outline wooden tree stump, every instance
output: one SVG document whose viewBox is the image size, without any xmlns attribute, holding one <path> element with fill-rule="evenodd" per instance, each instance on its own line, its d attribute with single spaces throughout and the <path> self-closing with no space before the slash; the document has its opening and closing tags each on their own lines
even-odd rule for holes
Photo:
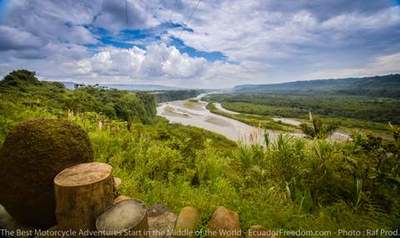
<svg viewBox="0 0 400 238">
<path fill-rule="evenodd" d="M 96 162 L 79 164 L 68 168 L 59 173 L 54 179 L 56 204 L 56 217 L 58 224 L 58 228 L 61 230 L 71 229 L 75 231 L 91 231 L 95 230 L 95 223 L 97 217 L 113 204 L 113 199 L 114 181 L 112 175 L 112 167 L 107 164 Z"/>
<path fill-rule="evenodd" d="M 143 204 L 133 200 L 124 200 L 114 205 L 98 217 L 96 223 L 97 230 L 105 237 L 134 237 L 139 238 L 146 237 L 148 232 L 147 211 Z"/>
</svg>

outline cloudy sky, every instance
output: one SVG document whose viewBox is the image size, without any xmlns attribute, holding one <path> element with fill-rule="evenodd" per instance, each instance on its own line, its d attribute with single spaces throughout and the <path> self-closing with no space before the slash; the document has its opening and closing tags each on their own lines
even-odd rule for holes
<svg viewBox="0 0 400 238">
<path fill-rule="evenodd" d="M 236 84 L 253 83 L 271 83 L 309 79 L 372 75 L 400 72 L 400 1 L 387 0 L 243 0 L 63 0 L 0 0 L 0 77 L 14 69 L 24 68 L 36 71 L 41 79 L 59 81 L 69 81 L 91 83 L 122 83 L 159 84 L 184 87 L 226 88 Z"/>
</svg>

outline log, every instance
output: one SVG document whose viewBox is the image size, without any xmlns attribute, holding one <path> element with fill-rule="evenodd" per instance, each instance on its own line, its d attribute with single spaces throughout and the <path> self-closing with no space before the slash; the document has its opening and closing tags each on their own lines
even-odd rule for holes
<svg viewBox="0 0 400 238">
<path fill-rule="evenodd" d="M 114 181 L 112 175 L 112 167 L 107 164 L 96 162 L 79 164 L 68 168 L 59 173 L 54 179 L 56 204 L 56 217 L 58 224 L 58 228 L 61 230 L 87 231 L 95 231 L 95 224 L 97 217 L 113 204 L 113 199 Z"/>
<path fill-rule="evenodd" d="M 96 223 L 96 227 L 99 233 L 104 237 L 134 237 L 139 238 L 147 236 L 148 231 L 147 210 L 143 204 L 133 200 L 125 200 L 115 204 L 98 217 Z"/>
</svg>

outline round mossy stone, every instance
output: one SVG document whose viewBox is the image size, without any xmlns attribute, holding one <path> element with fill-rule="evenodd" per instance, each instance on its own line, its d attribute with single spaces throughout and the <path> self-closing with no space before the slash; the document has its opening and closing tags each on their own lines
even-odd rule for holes
<svg viewBox="0 0 400 238">
<path fill-rule="evenodd" d="M 73 165 L 93 161 L 93 150 L 87 133 L 77 125 L 65 120 L 51 119 L 36 119 L 28 121 L 19 124 L 9 132 L 0 151 L 0 202 L 17 222 L 28 225 L 38 227 L 49 227 L 56 224 L 55 213 L 55 204 L 53 178 L 64 169 Z"/>
</svg>

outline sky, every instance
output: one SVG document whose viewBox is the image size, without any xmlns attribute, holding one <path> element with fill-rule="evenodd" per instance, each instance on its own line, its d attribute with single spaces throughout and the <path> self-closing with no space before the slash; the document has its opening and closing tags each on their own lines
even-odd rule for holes
<svg viewBox="0 0 400 238">
<path fill-rule="evenodd" d="M 65 0 L 61 1 L 47 0 L 0 0 L 0 78 L 13 70 L 22 68 L 35 71 L 41 80 L 68 81 L 91 84 L 95 83 L 158 84 L 190 88 L 227 88 L 240 84 L 264 84 L 302 80 L 380 75 L 400 72 L 400 1 L 390 0 L 280 0 Z"/>
</svg>

